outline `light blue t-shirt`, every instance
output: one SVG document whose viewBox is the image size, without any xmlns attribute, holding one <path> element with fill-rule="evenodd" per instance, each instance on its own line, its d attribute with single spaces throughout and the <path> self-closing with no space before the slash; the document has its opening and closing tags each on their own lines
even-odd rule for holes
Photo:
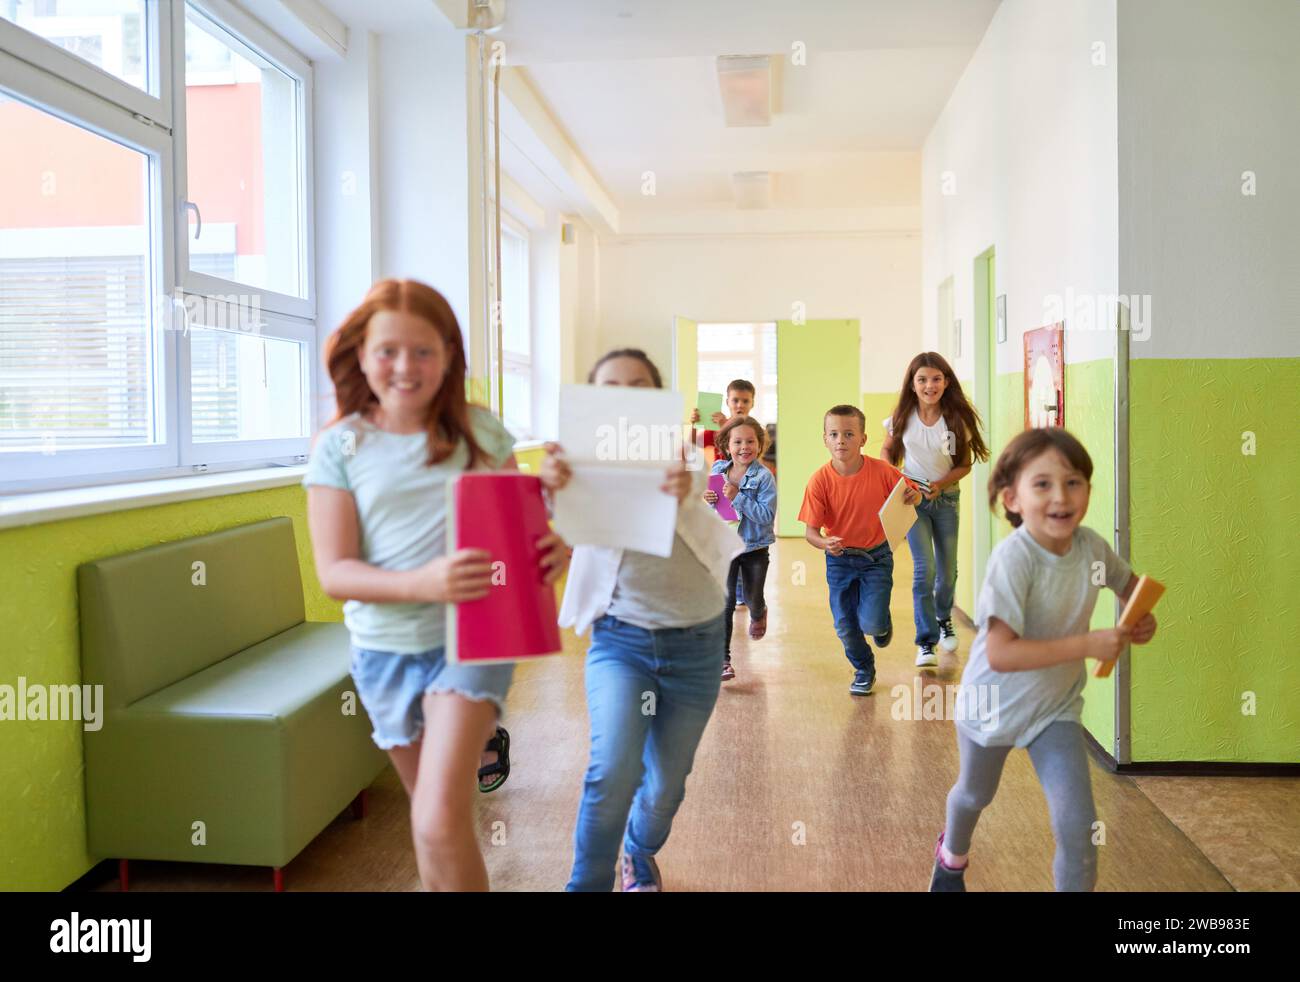
<svg viewBox="0 0 1300 982">
<path fill-rule="evenodd" d="M 433 466 L 427 466 L 427 434 L 393 434 L 378 429 L 355 414 L 319 433 L 302 484 L 333 487 L 351 492 L 356 504 L 360 536 L 360 559 L 384 570 L 411 570 L 446 554 L 446 506 L 448 481 L 466 470 L 469 452 L 463 440 L 452 456 Z M 344 603 L 344 617 L 355 647 L 407 654 L 426 652 L 445 644 L 446 606 L 438 603 L 372 603 L 350 600 Z M 480 407 L 470 407 L 470 422 L 476 440 L 491 460 L 490 468 L 501 467 L 513 452 L 514 439 L 495 416 Z"/>
<path fill-rule="evenodd" d="M 1085 661 L 1077 660 L 1032 670 L 1001 673 L 990 668 L 985 647 L 991 617 L 1001 620 L 1021 638 L 1050 641 L 1087 632 L 1101 586 L 1121 594 L 1133 573 L 1099 533 L 1083 525 L 1075 529 L 1069 553 L 1060 557 L 1037 543 L 1023 525 L 992 549 L 976 608 L 977 634 L 961 681 L 955 725 L 969 738 L 980 745 L 1025 747 L 1049 725 L 1058 720 L 1080 722 L 1086 678 Z"/>
</svg>

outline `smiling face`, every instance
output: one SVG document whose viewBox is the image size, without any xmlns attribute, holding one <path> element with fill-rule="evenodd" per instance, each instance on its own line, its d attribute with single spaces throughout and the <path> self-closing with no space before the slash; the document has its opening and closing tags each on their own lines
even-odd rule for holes
<svg viewBox="0 0 1300 982">
<path fill-rule="evenodd" d="M 863 427 L 855 415 L 827 415 L 824 419 L 824 441 L 833 458 L 843 464 L 851 463 L 859 456 L 866 442 L 866 438 Z"/>
<path fill-rule="evenodd" d="M 617 357 L 609 359 L 601 364 L 594 375 L 593 384 L 655 388 L 655 383 L 647 365 L 640 358 L 626 357 Z"/>
<path fill-rule="evenodd" d="M 440 388 L 450 363 L 450 352 L 434 325 L 427 320 L 410 312 L 385 310 L 374 314 L 367 325 L 365 341 L 360 353 L 360 366 L 372 391 L 378 399 L 385 420 L 394 424 L 422 419 Z"/>
<path fill-rule="evenodd" d="M 754 404 L 754 395 L 750 392 L 734 388 L 728 390 L 726 402 L 730 417 L 748 415 Z"/>
<path fill-rule="evenodd" d="M 747 467 L 751 463 L 757 458 L 760 446 L 758 437 L 750 425 L 738 425 L 729 433 L 727 448 L 728 452 L 733 460 Z"/>
<path fill-rule="evenodd" d="M 947 379 L 942 369 L 923 366 L 916 371 L 912 382 L 914 391 L 921 404 L 930 407 L 937 407 L 947 386 Z"/>
<path fill-rule="evenodd" d="M 1068 548 L 1074 532 L 1086 514 L 1090 496 L 1090 484 L 1084 474 L 1074 468 L 1059 451 L 1050 448 L 1024 464 L 1013 486 L 1003 491 L 1003 501 L 1008 510 L 1019 514 L 1025 526 L 1040 544 Z"/>
</svg>

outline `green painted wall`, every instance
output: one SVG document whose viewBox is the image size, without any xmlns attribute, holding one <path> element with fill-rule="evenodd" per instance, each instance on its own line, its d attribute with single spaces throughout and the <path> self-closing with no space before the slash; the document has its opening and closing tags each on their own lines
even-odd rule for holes
<svg viewBox="0 0 1300 982">
<path fill-rule="evenodd" d="M 1300 762 L 1300 662 L 1289 647 L 1300 634 L 1300 608 L 1295 595 L 1300 578 L 1300 538 L 1295 534 L 1300 450 L 1295 428 L 1300 417 L 1300 359 L 1140 359 L 1130 363 L 1130 400 L 1132 558 L 1137 571 L 1152 574 L 1168 587 L 1156 614 L 1161 625 L 1154 641 L 1132 655 L 1132 748 L 1134 761 Z M 1255 715 L 1242 714 L 1247 693 L 1254 693 Z M 1255 434 L 1254 455 L 1243 453 L 1247 432 Z"/>
<path fill-rule="evenodd" d="M 777 322 L 777 373 L 779 381 L 778 494 L 777 535 L 782 536 L 803 536 L 805 528 L 797 519 L 807 481 L 830 457 L 822 439 L 824 411 L 837 404 L 856 405 L 860 396 L 859 324 L 858 320 L 811 320 L 799 325 L 791 321 Z M 867 416 L 868 454 L 873 446 L 879 451 L 879 422 L 874 427 Z"/>
<path fill-rule="evenodd" d="M 1068 430 L 1080 440 L 1088 451 L 1094 466 L 1089 507 L 1084 524 L 1094 529 L 1113 545 L 1115 524 L 1114 361 L 1109 358 L 1095 361 L 1066 365 L 1066 394 L 1065 421 Z M 1090 662 L 1084 704 L 1083 723 L 1101 745 L 1113 754 L 1115 733 L 1114 674 L 1105 679 L 1092 679 Z M 1104 589 L 1099 596 L 1091 624 L 1094 629 L 1114 626 L 1115 620 L 1115 595 Z"/>
<path fill-rule="evenodd" d="M 277 516 L 293 519 L 308 621 L 341 621 L 341 606 L 324 594 L 316 580 L 306 521 L 305 493 L 299 486 L 157 506 L 0 531 L 0 569 L 5 570 L 5 588 L 0 591 L 0 618 L 7 639 L 0 653 L 0 684 L 16 685 L 18 677 L 46 685 L 80 684 L 79 624 L 76 582 L 77 566 L 91 560 Z M 99 859 L 86 852 L 82 740 L 83 726 L 76 721 L 0 721 L 0 852 L 0 890 L 59 890 L 82 875 Z"/>
</svg>

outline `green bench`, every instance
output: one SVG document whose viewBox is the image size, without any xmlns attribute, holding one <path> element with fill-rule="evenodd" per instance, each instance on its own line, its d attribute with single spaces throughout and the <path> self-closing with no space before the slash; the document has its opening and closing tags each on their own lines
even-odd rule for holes
<svg viewBox="0 0 1300 982">
<path fill-rule="evenodd" d="M 273 867 L 275 889 L 283 889 L 282 868 L 351 803 L 358 818 L 364 809 L 364 790 L 387 765 L 387 757 L 370 740 L 371 723 L 353 691 L 348 630 L 340 623 L 307 623 L 292 521 L 278 518 L 86 563 L 78 569 L 83 683 L 103 685 L 103 726 L 84 735 L 88 848 L 93 857 L 119 859 L 123 890 L 128 888 L 128 860 L 139 859 Z"/>
</svg>

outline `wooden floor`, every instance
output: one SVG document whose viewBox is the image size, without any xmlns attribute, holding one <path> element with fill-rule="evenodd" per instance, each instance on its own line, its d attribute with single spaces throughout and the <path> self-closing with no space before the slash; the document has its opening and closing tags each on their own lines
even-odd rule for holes
<svg viewBox="0 0 1300 982">
<path fill-rule="evenodd" d="M 782 540 L 774 549 L 767 593 L 771 611 L 767 638 L 749 643 L 744 609 L 736 613 L 735 681 L 725 684 L 700 750 L 672 836 L 659 858 L 666 889 L 718 891 L 813 890 L 913 891 L 927 888 L 934 840 L 943 825 L 945 797 L 958 769 L 952 722 L 893 718 L 891 688 L 921 679 L 929 685 L 956 683 L 971 639 L 965 630 L 956 655 L 942 654 L 938 672 L 913 668 L 909 556 L 898 553 L 892 606 L 897 639 L 877 656 L 877 691 L 864 699 L 848 695 L 852 672 L 831 627 L 821 555 L 801 540 Z M 1100 855 L 1100 890 L 1292 890 L 1300 888 L 1300 781 L 1285 779 L 1120 778 L 1093 764 L 1093 789 L 1106 837 Z M 508 726 L 512 735 L 512 775 L 502 791 L 480 798 L 479 832 L 494 890 L 560 890 L 567 880 L 588 739 L 581 656 L 586 644 L 568 635 L 565 656 L 519 669 L 509 699 Z M 362 822 L 340 816 L 286 870 L 287 889 L 307 891 L 410 891 L 419 887 L 410 840 L 406 797 L 391 769 L 370 788 L 370 815 Z M 968 885 L 971 890 L 1050 890 L 1053 846 L 1046 807 L 1026 752 L 1017 751 L 1008 760 L 999 793 L 975 831 Z M 230 867 L 135 862 L 132 890 L 268 889 L 270 872 Z"/>
</svg>

